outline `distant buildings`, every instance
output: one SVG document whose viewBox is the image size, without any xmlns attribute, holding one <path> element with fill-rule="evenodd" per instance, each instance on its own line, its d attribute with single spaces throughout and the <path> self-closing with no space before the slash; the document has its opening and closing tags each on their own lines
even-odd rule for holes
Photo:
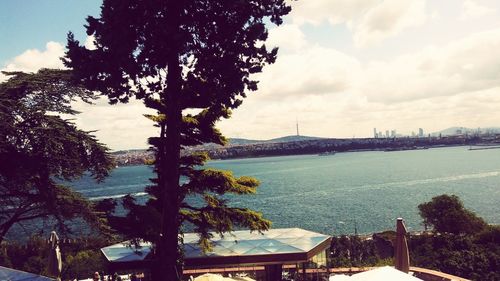
<svg viewBox="0 0 500 281">
<path fill-rule="evenodd" d="M 376 128 L 374 128 L 373 131 L 374 138 L 386 138 L 395 137 L 393 136 L 392 136 L 389 130 L 386 130 L 385 133 L 385 135 L 383 131 L 378 132 Z M 395 130 L 393 130 L 392 131 L 395 135 Z"/>
<path fill-rule="evenodd" d="M 391 130 L 385 130 L 385 134 L 383 131 L 378 132 L 376 128 L 374 128 L 373 131 L 374 138 L 392 138 L 401 137 L 401 135 L 398 136 L 397 133 L 397 131 L 393 129 Z"/>
<path fill-rule="evenodd" d="M 418 138 L 419 137 L 421 137 L 419 138 L 424 137 L 424 132 L 422 128 L 419 128 Z"/>
<path fill-rule="evenodd" d="M 394 129 L 389 130 L 385 130 L 385 132 L 381 131 L 377 131 L 376 127 L 373 130 L 373 138 L 391 138 L 408 137 L 412 137 L 417 138 L 415 137 L 421 138 L 425 137 L 424 130 L 423 128 L 418 128 L 418 132 L 413 131 L 408 135 L 406 135 L 398 134 L 396 130 Z"/>
</svg>

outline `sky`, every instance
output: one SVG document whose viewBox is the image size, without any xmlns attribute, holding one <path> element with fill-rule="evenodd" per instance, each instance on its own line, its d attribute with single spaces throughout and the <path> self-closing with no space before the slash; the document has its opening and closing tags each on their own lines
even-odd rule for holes
<svg viewBox="0 0 500 281">
<path fill-rule="evenodd" d="M 426 134 L 454 126 L 473 127 L 500 127 L 500 4 L 497 0 L 302 0 L 290 1 L 293 9 L 280 27 L 269 25 L 270 34 L 266 45 L 280 47 L 277 61 L 255 77 L 260 81 L 258 91 L 249 93 L 242 106 L 234 111 L 231 119 L 221 121 L 217 125 L 227 137 L 266 139 L 295 134 L 297 120 L 301 135 L 339 138 L 372 137 L 374 127 L 379 131 L 394 130 L 407 135 L 421 127 Z M 90 47 L 92 39 L 86 35 L 84 26 L 86 15 L 99 16 L 101 0 L 0 0 L 0 70 L 35 71 L 43 67 L 63 68 L 60 58 L 64 53 L 67 32 L 72 31 L 80 41 Z M 110 106 L 104 98 L 91 105 L 75 102 L 74 107 L 81 112 L 74 121 L 81 129 L 94 130 L 98 139 L 114 150 L 147 147 L 146 139 L 157 133 L 152 123 L 142 116 L 148 112 L 140 101 Z"/>
</svg>

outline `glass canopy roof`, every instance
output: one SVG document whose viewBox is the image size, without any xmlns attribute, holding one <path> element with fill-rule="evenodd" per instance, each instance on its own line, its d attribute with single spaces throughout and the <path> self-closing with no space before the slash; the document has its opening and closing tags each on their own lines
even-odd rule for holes
<svg viewBox="0 0 500 281">
<path fill-rule="evenodd" d="M 9 268 L 1 266 L 0 267 L 0 280 L 19 281 L 54 281 L 54 279 L 47 277 L 35 274 Z"/>
<path fill-rule="evenodd" d="M 108 261 L 113 262 L 126 262 L 141 261 L 145 259 L 147 255 L 151 252 L 151 243 L 147 242 L 141 242 L 139 247 L 131 246 L 129 241 L 124 241 L 124 242 L 101 248 L 102 252 Z"/>
<path fill-rule="evenodd" d="M 237 231 L 226 234 L 222 237 L 216 234 L 211 240 L 213 244 L 213 250 L 204 254 L 198 244 L 199 236 L 194 233 L 188 233 L 184 234 L 184 252 L 186 265 L 199 265 L 265 263 L 280 261 L 281 262 L 303 261 L 307 260 L 320 251 L 324 250 L 330 246 L 331 237 L 329 236 L 297 228 L 287 228 L 283 229 L 273 229 L 260 233 L 255 231 L 251 232 L 247 230 Z M 122 262 L 141 261 L 151 252 L 151 243 L 141 243 L 142 247 L 138 249 L 128 246 L 128 241 L 103 248 L 101 250 L 110 262 Z"/>
<path fill-rule="evenodd" d="M 204 254 L 201 250 L 197 243 L 199 238 L 197 234 L 191 233 L 185 234 L 184 239 L 184 250 L 185 258 L 194 258 L 210 256 L 231 256 L 277 254 L 284 253 L 305 253 L 311 250 L 329 238 L 329 236 L 297 228 L 287 228 L 285 229 L 274 229 L 261 233 L 255 231 L 251 232 L 247 230 L 243 231 L 235 231 L 230 234 L 226 234 L 223 238 L 216 236 L 212 239 L 213 247 L 213 251 Z"/>
</svg>

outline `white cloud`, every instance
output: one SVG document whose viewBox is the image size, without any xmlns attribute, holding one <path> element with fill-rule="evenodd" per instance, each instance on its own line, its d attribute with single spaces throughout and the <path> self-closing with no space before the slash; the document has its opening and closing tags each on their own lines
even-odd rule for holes
<svg viewBox="0 0 500 281">
<path fill-rule="evenodd" d="M 42 68 L 64 68 L 63 62 L 59 59 L 64 55 L 64 46 L 60 43 L 51 41 L 46 44 L 46 49 L 41 51 L 37 49 L 30 49 L 17 56 L 11 60 L 7 62 L 3 70 L 6 71 L 17 71 L 34 72 Z"/>
<path fill-rule="evenodd" d="M 309 45 L 303 49 L 295 52 L 282 54 L 276 63 L 265 68 L 264 72 L 258 78 L 261 82 L 259 86 L 259 97 L 267 99 L 284 99 L 297 96 L 354 94 L 361 95 L 372 102 L 389 103 L 410 101 L 439 96 L 449 96 L 459 94 L 463 92 L 483 90 L 500 85 L 500 28 L 489 31 L 475 34 L 440 47 L 428 47 L 416 53 L 397 56 L 388 60 L 373 60 L 363 63 L 356 58 L 331 48 Z"/>
<path fill-rule="evenodd" d="M 308 24 L 318 25 L 324 22 L 327 22 L 333 25 L 340 24 L 345 24 L 353 33 L 353 38 L 355 46 L 359 48 L 372 46 L 378 44 L 385 39 L 396 35 L 409 28 L 418 26 L 424 24 L 428 17 L 426 13 L 426 0 L 315 0 L 310 0 L 308 1 L 302 1 L 292 2 L 293 9 L 291 14 L 292 22 L 299 25 Z"/>
<path fill-rule="evenodd" d="M 401 132 L 411 132 L 421 127 L 430 132 L 453 126 L 479 127 L 499 125 L 500 113 L 497 109 L 500 99 L 500 28 L 484 32 L 471 32 L 466 36 L 451 42 L 441 41 L 440 45 L 426 47 L 421 45 L 419 50 L 404 54 L 395 52 L 383 59 L 364 54 L 365 50 L 344 49 L 305 40 L 308 28 L 293 21 L 271 31 L 268 44 L 282 46 L 287 49 L 280 54 L 276 63 L 267 67 L 256 77 L 261 81 L 258 92 L 250 93 L 241 107 L 234 111 L 233 117 L 220 123 L 221 130 L 230 137 L 269 138 L 295 133 L 295 117 L 299 118 L 301 134 L 334 137 L 370 136 L 374 126 L 379 130 L 396 129 Z M 147 138 L 157 133 L 150 122 L 141 115 L 147 111 L 141 102 L 109 106 L 103 98 L 94 106 L 79 103 L 74 106 L 83 113 L 75 119 L 79 127 L 88 130 L 99 130 L 96 134 L 99 139 L 114 149 L 145 147 Z M 419 23 L 406 18 L 402 23 L 398 16 L 423 10 L 422 6 L 415 8 L 404 8 L 405 12 L 387 12 L 400 9 L 384 7 L 380 13 L 374 8 L 381 4 L 378 0 L 376 5 L 358 15 L 352 22 L 352 33 L 360 32 L 360 26 L 371 26 L 363 29 L 369 45 L 382 38 L 370 38 L 376 30 L 385 30 L 389 35 Z M 63 45 L 53 42 L 48 44 L 45 50 L 29 50 L 9 61 L 8 66 L 33 71 L 49 62 L 62 66 L 58 58 L 63 54 Z M 448 15 L 439 9 L 443 21 Z M 331 2 L 317 0 L 325 5 Z M 388 17 L 394 20 L 384 22 Z M 322 18 L 326 22 L 332 19 Z"/>
<path fill-rule="evenodd" d="M 476 34 L 449 44 L 440 48 L 427 48 L 418 53 L 398 57 L 392 61 L 380 62 L 372 62 L 364 69 L 363 78 L 360 83 L 362 91 L 368 93 L 367 97 L 371 100 L 379 102 L 387 102 L 408 101 L 431 97 L 456 95 L 465 92 L 482 90 L 500 86 L 500 43 L 500 29 Z"/>
<path fill-rule="evenodd" d="M 109 105 L 106 98 L 100 98 L 95 105 L 91 105 L 81 102 L 74 102 L 73 107 L 81 113 L 75 117 L 75 122 L 79 128 L 86 130 L 97 130 L 95 134 L 98 140 L 114 150 L 137 148 L 148 148 L 147 139 L 158 134 L 157 130 L 154 126 L 153 122 L 144 117 L 143 114 L 148 113 L 154 113 L 152 110 L 146 109 L 142 102 L 131 98 L 129 103 L 123 104 Z"/>
<path fill-rule="evenodd" d="M 303 33 L 298 25 L 294 24 L 283 24 L 283 25 L 273 28 L 269 31 L 269 36 L 266 42 L 266 46 L 274 47 L 277 46 L 281 49 L 298 50 L 302 48 L 307 44 L 304 33 Z"/>
<path fill-rule="evenodd" d="M 425 0 L 410 0 L 406 1 L 396 0 L 385 0 L 365 13 L 359 21 L 354 27 L 354 42 L 356 47 L 365 47 L 378 44 L 385 39 L 398 34 L 406 29 L 424 24 L 427 18 L 425 8 Z"/>
<path fill-rule="evenodd" d="M 334 49 L 317 46 L 308 46 L 307 48 L 299 52 L 288 54 L 284 54 L 278 58 L 278 62 L 265 68 L 264 73 L 260 75 L 259 95 L 271 99 L 285 99 L 288 97 L 295 97 L 299 95 L 321 95 L 342 92 L 352 86 L 354 78 L 359 70 L 359 63 L 356 59 Z"/>
<path fill-rule="evenodd" d="M 332 48 L 309 45 L 293 53 L 282 54 L 274 65 L 268 66 L 260 76 L 261 83 L 258 93 L 251 93 L 240 109 L 235 111 L 232 119 L 221 122 L 221 129 L 230 136 L 271 138 L 294 133 L 295 117 L 299 118 L 302 134 L 332 137 L 370 136 L 374 126 L 381 130 L 392 129 L 408 133 L 421 127 L 430 132 L 457 125 L 473 127 L 495 126 L 500 118 L 497 106 L 500 102 L 500 41 L 500 28 L 475 34 L 445 45 L 425 48 L 418 52 L 398 56 L 385 60 L 371 60 L 364 62 Z"/>
<path fill-rule="evenodd" d="M 84 44 L 85 48 L 89 50 L 95 50 L 96 48 L 94 41 L 95 39 L 94 35 L 89 35 L 91 36 L 87 36 Z"/>
<path fill-rule="evenodd" d="M 462 5 L 462 7 L 461 14 L 459 19 L 462 20 L 467 20 L 479 18 L 484 16 L 493 14 L 496 12 L 495 9 L 484 6 L 483 6 L 472 0 L 465 0 Z"/>
<path fill-rule="evenodd" d="M 299 24 L 310 23 L 308 24 L 318 25 L 325 21 L 331 24 L 338 24 L 351 22 L 379 2 L 379 0 L 309 0 L 305 1 L 297 1 L 291 2 L 293 9 L 291 15 L 293 22 Z"/>
</svg>

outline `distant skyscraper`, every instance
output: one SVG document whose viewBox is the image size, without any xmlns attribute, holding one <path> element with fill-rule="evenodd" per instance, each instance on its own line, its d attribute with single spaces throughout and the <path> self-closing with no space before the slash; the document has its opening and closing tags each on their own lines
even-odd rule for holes
<svg viewBox="0 0 500 281">
<path fill-rule="evenodd" d="M 391 130 L 391 137 L 394 137 L 392 138 L 396 137 L 396 130 Z"/>
<path fill-rule="evenodd" d="M 419 128 L 419 131 L 418 136 L 420 137 L 424 137 L 424 132 L 422 128 Z"/>
<path fill-rule="evenodd" d="M 376 128 L 373 129 L 374 134 L 374 138 L 377 138 L 378 136 Z"/>
<path fill-rule="evenodd" d="M 386 130 L 386 138 L 389 138 L 390 137 L 389 130 Z"/>
</svg>

